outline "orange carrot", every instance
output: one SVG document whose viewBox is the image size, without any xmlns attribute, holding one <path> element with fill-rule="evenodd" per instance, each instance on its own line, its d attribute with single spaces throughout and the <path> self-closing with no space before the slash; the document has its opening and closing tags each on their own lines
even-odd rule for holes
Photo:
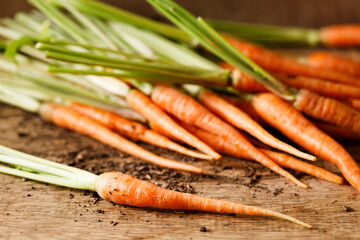
<svg viewBox="0 0 360 240">
<path fill-rule="evenodd" d="M 299 112 L 289 104 L 273 94 L 269 93 L 263 93 L 257 94 L 252 98 L 252 104 L 260 115 L 270 124 L 299 145 L 318 156 L 330 162 L 340 168 L 341 172 L 350 184 L 358 190 L 360 191 L 360 169 L 354 160 L 346 150 L 338 143 L 329 136 L 316 127 Z"/>
<path fill-rule="evenodd" d="M 272 147 L 305 159 L 314 161 L 316 158 L 306 153 L 304 153 L 272 136 L 255 121 L 248 116 L 245 112 L 231 104 L 213 92 L 207 89 L 203 89 L 198 96 L 199 101 L 203 104 L 210 110 L 232 125 L 247 132 L 262 142 Z"/>
<path fill-rule="evenodd" d="M 70 108 L 99 122 L 112 130 L 116 131 L 121 135 L 130 138 L 134 140 L 139 140 L 157 146 L 175 151 L 187 155 L 197 158 L 206 159 L 210 159 L 212 158 L 204 154 L 198 153 L 190 150 L 176 143 L 165 137 L 157 132 L 150 130 L 145 126 L 137 122 L 125 119 L 117 114 L 101 109 L 73 102 L 70 102 L 69 105 Z"/>
<path fill-rule="evenodd" d="M 332 137 L 336 139 L 347 140 L 360 140 L 360 134 L 358 134 L 346 128 L 344 128 L 331 124 L 314 119 L 311 119 L 311 122 L 315 124 L 318 128 Z"/>
<path fill-rule="evenodd" d="M 100 197 L 106 200 L 120 204 L 141 207 L 151 207 L 165 209 L 192 210 L 197 210 L 210 212 L 231 213 L 249 215 L 258 215 L 275 217 L 288 220 L 295 223 L 308 228 L 313 228 L 309 225 L 291 217 L 272 211 L 250 206 L 219 200 L 211 199 L 190 194 L 182 193 L 162 188 L 148 182 L 140 180 L 132 176 L 120 173 L 110 172 L 112 173 L 105 173 L 99 176 L 96 181 L 95 188 Z"/>
<path fill-rule="evenodd" d="M 307 189 L 307 186 L 279 166 L 259 151 L 249 142 L 235 129 L 230 125 L 224 122 L 195 100 L 189 96 L 180 92 L 173 88 L 167 86 L 159 85 L 155 87 L 152 93 L 152 100 L 162 108 L 182 121 L 189 124 L 192 124 L 206 130 L 219 135 L 233 142 L 237 147 L 251 156 L 255 160 L 292 181 L 296 184 Z"/>
<path fill-rule="evenodd" d="M 259 150 L 269 157 L 278 164 L 283 167 L 306 173 L 315 177 L 325 180 L 336 183 L 341 184 L 343 183 L 343 179 L 335 174 L 332 173 L 326 170 L 308 163 L 301 161 L 286 154 L 281 153 L 259 148 Z M 218 135 L 214 134 L 188 124 L 183 123 L 183 126 L 192 133 L 201 139 L 209 145 L 219 152 L 223 153 L 240 158 L 251 159 L 246 153 L 240 150 L 234 145 L 230 142 L 226 140 Z"/>
<path fill-rule="evenodd" d="M 143 116 L 151 122 L 161 127 L 172 134 L 179 138 L 184 140 L 188 144 L 209 155 L 214 159 L 219 159 L 222 157 L 208 146 L 193 135 L 189 133 L 175 122 L 164 112 L 145 95 L 137 90 L 133 89 L 127 97 L 127 101 L 132 108 Z"/>
<path fill-rule="evenodd" d="M 342 83 L 338 83 L 329 81 L 323 79 L 306 77 L 300 76 L 288 76 L 281 74 L 276 74 L 275 72 L 274 76 L 287 85 L 299 89 L 304 88 L 302 89 L 307 89 L 324 96 L 335 98 L 345 98 L 360 97 L 360 87 L 358 87 Z"/>
<path fill-rule="evenodd" d="M 325 45 L 333 47 L 344 47 L 359 46 L 360 44 L 360 25 L 356 24 L 346 24 L 342 25 L 337 25 L 329 26 L 321 28 L 319 33 L 320 33 L 321 42 Z"/>
<path fill-rule="evenodd" d="M 255 62 L 267 70 L 295 75 L 297 75 L 327 79 L 332 81 L 345 83 L 356 86 L 360 87 L 360 79 L 350 76 L 342 74 L 337 72 L 315 68 L 298 62 L 294 60 L 278 55 L 270 51 L 250 43 L 238 40 L 228 36 L 224 37 L 240 51 Z"/>
<path fill-rule="evenodd" d="M 356 77 L 360 77 L 360 62 L 358 61 L 353 60 L 347 57 L 342 57 L 335 54 L 328 53 L 324 52 L 317 52 L 315 53 L 310 55 L 307 60 L 309 65 L 318 68 L 330 70 L 354 76 Z"/>
<path fill-rule="evenodd" d="M 347 103 L 355 109 L 359 111 L 360 111 L 360 99 L 358 98 L 351 98 L 347 100 Z"/>
<path fill-rule="evenodd" d="M 118 149 L 124 152 L 154 164 L 164 167 L 179 170 L 197 173 L 201 173 L 202 169 L 194 166 L 178 162 L 160 157 L 144 149 L 132 142 L 113 132 L 99 123 L 67 107 L 53 104 L 43 104 L 38 112 L 42 118 L 59 126 L 65 128 L 87 135 L 103 143 Z"/>
<path fill-rule="evenodd" d="M 295 102 L 293 104 L 294 107 L 299 110 L 312 117 L 343 127 L 350 129 L 356 133 L 360 133 L 360 112 L 359 112 L 344 104 L 334 99 L 326 98 L 316 94 L 307 90 L 301 89 L 297 95 Z"/>
</svg>

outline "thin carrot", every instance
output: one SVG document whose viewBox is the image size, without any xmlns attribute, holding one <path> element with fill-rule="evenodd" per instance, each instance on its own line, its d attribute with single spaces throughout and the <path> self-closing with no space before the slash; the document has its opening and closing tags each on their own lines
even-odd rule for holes
<svg viewBox="0 0 360 240">
<path fill-rule="evenodd" d="M 305 159 L 313 161 L 317 159 L 313 156 L 306 153 L 302 152 L 291 146 L 279 140 L 270 134 L 244 112 L 240 109 L 236 107 L 219 96 L 215 93 L 207 89 L 203 89 L 198 96 L 199 101 L 203 104 L 210 110 L 232 125 L 247 132 L 258 139 L 262 142 L 272 147 Z"/>
<path fill-rule="evenodd" d="M 359 111 L 360 111 L 360 98 L 349 98 L 351 99 L 347 99 L 347 103 L 355 109 Z"/>
<path fill-rule="evenodd" d="M 154 164 L 164 167 L 179 170 L 197 173 L 201 173 L 202 169 L 194 166 L 178 162 L 160 157 L 142 148 L 130 141 L 113 132 L 99 123 L 67 107 L 53 104 L 43 104 L 39 111 L 40 116 L 45 120 L 49 121 L 61 127 L 69 129 L 89 136 L 103 143 L 118 149 L 124 152 Z"/>
<path fill-rule="evenodd" d="M 274 73 L 273 75 L 281 81 L 287 85 L 298 89 L 302 89 L 301 88 L 310 90 L 315 93 L 325 96 L 335 98 L 345 98 L 360 97 L 360 87 L 358 87 L 342 83 L 338 83 L 329 81 L 323 79 L 300 76 L 287 76 L 283 74 L 278 74 Z"/>
<path fill-rule="evenodd" d="M 360 133 L 360 112 L 359 112 L 344 104 L 334 99 L 326 98 L 322 96 L 316 94 L 307 90 L 301 89 L 297 95 L 295 102 L 293 104 L 294 107 L 299 110 L 312 117 L 343 127 L 350 129 L 356 133 Z"/>
<path fill-rule="evenodd" d="M 340 82 L 360 87 L 360 79 L 350 76 L 342 74 L 337 72 L 315 68 L 298 62 L 294 60 L 278 55 L 270 51 L 250 43 L 238 40 L 228 36 L 224 37 L 240 51 L 255 62 L 264 68 L 270 71 L 280 72 L 295 75 L 299 75 L 303 76 L 314 77 L 331 80 L 331 81 Z"/>
<path fill-rule="evenodd" d="M 299 145 L 318 156 L 330 162 L 340 168 L 342 173 L 349 183 L 359 191 L 360 191 L 360 169 L 353 158 L 350 155 L 343 147 L 329 136 L 320 130 L 289 104 L 273 94 L 269 93 L 262 93 L 260 94 L 256 94 L 252 99 L 252 104 L 260 115 L 270 124 Z"/>
<path fill-rule="evenodd" d="M 308 228 L 312 228 L 312 226 L 289 216 L 280 213 L 251 206 L 248 206 L 235 203 L 211 199 L 194 195 L 177 192 L 165 189 L 148 182 L 140 180 L 132 176 L 117 172 L 109 172 L 98 175 L 76 168 L 26 154 L 0 145 L 0 173 L 11 175 L 56 185 L 77 189 L 96 191 L 103 199 L 117 203 L 133 206 L 188 210 L 215 211 L 213 212 L 269 216 L 287 220 Z"/>
<path fill-rule="evenodd" d="M 189 96 L 178 91 L 174 88 L 162 85 L 157 85 L 152 93 L 152 98 L 154 102 L 171 114 L 175 116 L 182 121 L 186 123 L 191 124 L 216 134 L 220 135 L 226 139 L 228 139 L 240 149 L 250 155 L 255 160 L 292 181 L 296 184 L 307 189 L 307 186 L 279 166 L 259 151 L 249 142 L 235 129 L 230 125 L 224 122 L 195 100 Z"/>
<path fill-rule="evenodd" d="M 101 109 L 77 103 L 71 101 L 68 106 L 72 109 L 97 121 L 109 128 L 116 131 L 121 135 L 130 138 L 134 140 L 139 140 L 157 146 L 175 151 L 187 155 L 197 158 L 206 159 L 210 160 L 212 158 L 207 155 L 192 151 L 172 141 L 171 140 L 155 131 L 150 130 L 145 126 L 137 122 L 126 119 L 114 113 Z"/>
<path fill-rule="evenodd" d="M 343 179 L 335 174 L 332 173 L 326 170 L 308 163 L 301 161 L 286 154 L 272 151 L 260 148 L 257 148 L 262 152 L 269 157 L 278 164 L 283 167 L 306 173 L 315 177 L 328 181 L 336 183 L 341 184 L 343 183 Z M 240 150 L 234 145 L 230 142 L 226 140 L 218 135 L 211 133 L 191 125 L 183 123 L 183 126 L 192 133 L 204 141 L 215 149 L 219 152 L 223 153 L 240 158 L 251 159 L 246 153 Z"/>
<path fill-rule="evenodd" d="M 330 70 L 343 73 L 357 77 L 360 77 L 360 61 L 356 61 L 352 59 L 347 57 L 343 57 L 338 55 L 325 52 L 318 52 L 311 54 L 307 59 L 307 63 L 311 66 L 318 68 Z"/>
<path fill-rule="evenodd" d="M 165 189 L 148 182 L 140 180 L 132 176 L 120 173 L 111 172 L 113 173 L 104 173 L 97 178 L 95 188 L 100 197 L 108 201 L 111 201 L 120 204 L 141 207 L 150 207 L 166 209 L 197 210 L 210 212 L 231 213 L 249 215 L 256 215 L 276 217 L 288 220 L 308 228 L 312 228 L 312 226 L 290 217 L 276 212 L 255 207 L 224 201 L 212 199 Z"/>
<path fill-rule="evenodd" d="M 341 127 L 331 124 L 315 119 L 311 119 L 311 122 L 317 126 L 318 128 L 332 137 L 336 139 L 347 140 L 360 140 L 360 134 L 358 134 L 346 128 Z"/>
<path fill-rule="evenodd" d="M 360 44 L 360 25 L 356 24 L 346 24 L 342 25 L 335 25 L 324 27 L 319 30 L 319 34 L 321 39 L 321 42 L 325 45 L 333 47 L 344 47 L 359 46 Z"/>
<path fill-rule="evenodd" d="M 172 134 L 178 138 L 182 139 L 188 144 L 209 155 L 214 159 L 220 159 L 222 155 L 220 155 L 204 143 L 181 127 L 153 102 L 145 95 L 139 91 L 133 88 L 127 97 L 127 101 L 132 108 L 136 111 L 142 115 L 151 122 L 161 127 Z"/>
</svg>

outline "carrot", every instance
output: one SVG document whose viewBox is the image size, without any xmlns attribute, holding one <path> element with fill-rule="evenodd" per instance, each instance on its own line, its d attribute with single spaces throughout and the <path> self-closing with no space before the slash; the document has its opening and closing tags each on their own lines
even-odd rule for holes
<svg viewBox="0 0 360 240">
<path fill-rule="evenodd" d="M 248 116 L 245 112 L 231 104 L 213 92 L 207 89 L 203 89 L 198 96 L 199 101 L 203 104 L 210 110 L 232 125 L 247 132 L 258 139 L 262 142 L 272 147 L 305 159 L 314 161 L 316 158 L 306 153 L 304 153 L 272 136 L 255 121 Z"/>
<path fill-rule="evenodd" d="M 335 174 L 332 173 L 326 170 L 308 163 L 304 162 L 285 154 L 264 149 L 257 148 L 262 152 L 269 157 L 275 162 L 281 166 L 290 169 L 306 173 L 315 177 L 328 181 L 336 183 L 341 184 L 343 183 L 343 179 Z M 218 135 L 214 134 L 188 124 L 183 124 L 184 127 L 219 152 L 223 153 L 240 158 L 251 159 L 247 154 L 239 149 L 234 145 L 230 142 L 226 140 Z"/>
<path fill-rule="evenodd" d="M 319 34 L 321 39 L 321 42 L 325 45 L 332 47 L 344 47 L 359 46 L 360 44 L 360 25 L 356 24 L 346 24 L 342 25 L 336 25 L 324 27 L 319 30 Z"/>
<path fill-rule="evenodd" d="M 350 129 L 356 133 L 360 133 L 360 112 L 359 112 L 344 104 L 334 99 L 326 98 L 322 96 L 318 95 L 307 90 L 302 89 L 299 92 L 293 105 L 297 109 L 312 117 L 343 127 Z"/>
<path fill-rule="evenodd" d="M 223 36 L 240 51 L 255 62 L 267 70 L 295 75 L 298 75 L 326 79 L 337 82 L 340 82 L 360 87 L 360 80 L 354 77 L 342 74 L 337 72 L 315 68 L 304 64 L 299 63 L 294 60 L 278 55 L 270 51 L 250 43 L 238 40 L 234 38 L 227 36 Z"/>
<path fill-rule="evenodd" d="M 166 209 L 196 210 L 209 212 L 230 213 L 249 215 L 256 215 L 276 217 L 288 220 L 303 226 L 310 228 L 312 228 L 312 226 L 290 217 L 276 212 L 246 205 L 202 197 L 191 194 L 177 192 L 159 187 L 149 182 L 140 180 L 132 176 L 121 173 L 112 172 L 110 173 L 105 173 L 99 176 L 96 181 L 95 188 L 100 197 L 108 201 L 111 201 L 120 204 L 141 207 L 150 207 Z"/>
<path fill-rule="evenodd" d="M 307 89 L 324 96 L 335 98 L 343 98 L 360 97 L 360 87 L 358 87 L 342 83 L 333 82 L 318 78 L 314 78 L 299 76 L 288 76 L 281 74 L 276 74 L 272 74 L 282 82 L 289 86 L 294 87 L 298 89 Z"/>
<path fill-rule="evenodd" d="M 279 174 L 285 177 L 302 187 L 307 188 L 307 186 L 298 180 L 259 151 L 238 132 L 238 131 L 228 124 L 224 122 L 199 103 L 189 96 L 178 91 L 174 88 L 162 85 L 157 85 L 152 93 L 152 97 L 153 101 L 166 111 L 186 123 L 191 124 L 221 136 L 232 141 L 240 149 L 250 155 L 254 159 Z"/>
<path fill-rule="evenodd" d="M 197 173 L 201 173 L 202 169 L 194 166 L 178 162 L 160 157 L 142 148 L 130 141 L 113 132 L 99 123 L 67 107 L 53 104 L 44 104 L 40 107 L 39 112 L 40 116 L 45 120 L 49 121 L 61 127 L 65 128 L 87 135 L 103 143 L 118 149 L 124 152 L 154 164 L 164 167 L 179 170 Z"/>
<path fill-rule="evenodd" d="M 289 104 L 273 94 L 269 93 L 262 93 L 260 94 L 256 94 L 252 99 L 252 103 L 260 116 L 270 124 L 299 145 L 318 156 L 330 162 L 340 168 L 341 172 L 350 184 L 358 190 L 360 191 L 360 169 L 353 158 L 350 155 L 343 147 L 329 136 L 320 130 Z"/>
<path fill-rule="evenodd" d="M 309 65 L 318 68 L 325 69 L 334 71 L 350 75 L 357 77 L 360 77 L 360 62 L 358 61 L 353 60 L 347 57 L 342 57 L 338 55 L 324 52 L 317 52 L 313 54 L 312 54 L 308 57 L 307 61 Z"/>
<path fill-rule="evenodd" d="M 127 96 L 127 101 L 132 108 L 146 118 L 151 122 L 161 127 L 167 131 L 171 132 L 171 134 L 181 139 L 188 144 L 209 155 L 214 159 L 219 159 L 222 157 L 208 146 L 193 135 L 189 133 L 175 122 L 164 112 L 145 95 L 137 90 L 133 89 Z"/>
<path fill-rule="evenodd" d="M 317 126 L 318 128 L 332 137 L 336 139 L 347 140 L 360 140 L 360 134 L 358 134 L 346 128 L 341 127 L 331 124 L 314 119 L 311 119 L 311 122 Z"/>
<path fill-rule="evenodd" d="M 97 121 L 109 128 L 116 131 L 121 135 L 130 138 L 134 140 L 139 140 L 157 146 L 175 151 L 187 155 L 197 158 L 206 159 L 210 160 L 212 158 L 203 154 L 192 151 L 176 143 L 165 137 L 157 132 L 150 130 L 145 126 L 137 122 L 126 119 L 117 114 L 101 109 L 73 102 L 70 102 L 68 106 L 72 109 Z"/>
<path fill-rule="evenodd" d="M 347 100 L 347 103 L 355 109 L 360 111 L 360 98 L 351 98 Z"/>
<path fill-rule="evenodd" d="M 251 206 L 248 206 L 235 203 L 211 199 L 190 194 L 182 193 L 164 189 L 148 182 L 140 180 L 132 176 L 117 172 L 112 172 L 104 173 L 98 176 L 90 172 L 26 154 L 0 145 L 0 172 L 6 174 L 57 185 L 77 189 L 96 191 L 103 199 L 121 204 L 140 207 L 149 207 L 173 209 L 212 211 L 223 213 L 231 213 L 253 215 L 271 216 L 287 220 L 308 228 L 312 228 L 312 226 L 289 216 L 280 213 Z"/>
</svg>

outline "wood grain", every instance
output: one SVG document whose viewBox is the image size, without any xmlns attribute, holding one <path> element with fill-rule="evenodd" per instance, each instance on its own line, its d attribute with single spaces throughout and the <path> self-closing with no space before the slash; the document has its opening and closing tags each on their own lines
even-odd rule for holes
<svg viewBox="0 0 360 240">
<path fill-rule="evenodd" d="M 298 218 L 315 226 L 315 230 L 308 230 L 294 224 L 276 219 L 261 217 L 235 216 L 194 212 L 177 212 L 170 210 L 144 209 L 117 205 L 104 201 L 96 202 L 91 193 L 24 180 L 10 176 L 0 175 L 0 239 L 107 239 L 111 238 L 132 239 L 218 239 L 226 237 L 228 239 L 287 239 L 291 238 L 302 239 L 306 238 L 317 239 L 358 239 L 360 235 L 360 193 L 348 185 L 337 185 L 307 176 L 297 175 L 303 181 L 311 187 L 307 190 L 301 189 L 258 164 L 229 157 L 225 157 L 220 163 L 214 164 L 204 161 L 194 162 L 194 164 L 215 172 L 215 176 L 200 176 L 190 183 L 196 194 L 208 197 L 244 203 L 275 210 Z M 142 163 L 140 159 L 135 159 L 78 134 L 54 126 L 41 120 L 36 116 L 8 106 L 0 105 L 0 120 L 1 144 L 52 160 L 91 170 L 94 165 L 100 166 L 101 171 L 121 170 L 123 165 L 131 162 Z M 360 142 L 344 143 L 355 159 L 360 160 Z M 183 160 L 181 156 L 143 144 L 142 145 L 158 154 Z M 309 50 L 296 49 L 298 50 L 280 50 L 282 54 L 293 56 L 310 53 Z M 316 164 L 339 174 L 335 167 L 319 159 Z M 254 170 L 259 179 L 253 184 L 248 184 L 249 173 Z M 149 180 L 161 185 L 167 182 L 159 182 L 152 176 L 148 176 Z M 342 51 L 343 54 L 360 55 L 354 51 Z M 351 207 L 354 211 L 346 212 L 344 206 Z M 207 232 L 199 231 L 202 226 L 206 226 Z M 75 161 L 85 156 L 82 161 Z M 185 178 L 190 176 L 183 174 Z"/>
</svg>

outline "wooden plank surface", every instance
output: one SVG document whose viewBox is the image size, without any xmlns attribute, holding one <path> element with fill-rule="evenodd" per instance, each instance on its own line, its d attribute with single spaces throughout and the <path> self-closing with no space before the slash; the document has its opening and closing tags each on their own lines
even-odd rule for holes
<svg viewBox="0 0 360 240">
<path fill-rule="evenodd" d="M 294 224 L 282 220 L 260 217 L 236 216 L 195 212 L 178 212 L 171 210 L 144 209 L 117 205 L 104 201 L 99 201 L 92 193 L 44 184 L 4 175 L 0 175 L 0 239 L 107 239 L 115 237 L 123 239 L 204 239 L 208 238 L 247 239 L 253 238 L 280 239 L 296 238 L 327 239 L 360 239 L 360 193 L 348 185 L 337 185 L 297 173 L 293 173 L 311 187 L 307 191 L 298 187 L 258 164 L 229 157 L 214 163 L 199 161 L 144 144 L 141 145 L 160 155 L 192 163 L 215 173 L 211 175 L 197 176 L 175 172 L 151 166 L 138 159 L 135 159 L 81 135 L 65 130 L 44 122 L 36 116 L 8 106 L 0 105 L 0 144 L 29 153 L 98 173 L 113 170 L 125 172 L 150 181 L 161 186 L 176 190 L 185 191 L 208 197 L 244 203 L 274 210 L 296 217 L 315 226 L 314 230 L 308 230 Z M 356 160 L 360 161 L 360 142 L 348 142 L 344 144 Z M 295 50 L 282 50 L 281 53 L 291 56 L 305 55 L 312 52 L 306 48 Z M 316 164 L 337 173 L 340 171 L 321 159 Z M 339 52 L 359 59 L 358 51 L 345 50 Z M 207 232 L 200 231 L 201 227 L 205 227 Z"/>
</svg>

